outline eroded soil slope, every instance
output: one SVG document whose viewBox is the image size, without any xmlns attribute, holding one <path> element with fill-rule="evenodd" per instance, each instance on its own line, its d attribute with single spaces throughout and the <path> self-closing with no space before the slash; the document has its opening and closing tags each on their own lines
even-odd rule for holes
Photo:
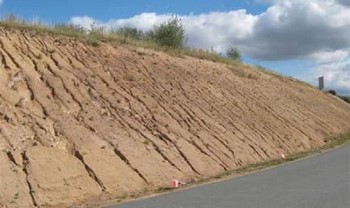
<svg viewBox="0 0 350 208">
<path fill-rule="evenodd" d="M 128 193 L 135 193 L 168 185 L 173 178 L 187 181 L 217 174 L 225 170 L 237 168 L 250 163 L 279 157 L 282 152 L 286 154 L 304 150 L 324 144 L 324 138 L 350 130 L 350 105 L 299 82 L 269 74 L 241 65 L 235 67 L 189 57 L 175 57 L 159 52 L 122 46 L 115 47 L 105 44 L 98 47 L 92 47 L 68 38 L 39 35 L 26 31 L 0 29 L 0 207 L 61 207 L 124 196 Z"/>
</svg>

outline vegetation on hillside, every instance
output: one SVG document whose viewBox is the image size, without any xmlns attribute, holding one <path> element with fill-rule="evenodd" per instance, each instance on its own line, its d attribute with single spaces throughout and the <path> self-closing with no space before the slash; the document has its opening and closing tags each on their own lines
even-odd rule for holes
<svg viewBox="0 0 350 208">
<path fill-rule="evenodd" d="M 336 96 L 348 103 L 350 104 L 350 96 L 338 95 L 336 91 L 332 89 L 331 89 L 327 91 L 329 94 Z"/>
<path fill-rule="evenodd" d="M 336 96 L 337 94 L 335 90 L 331 89 L 332 90 L 328 90 L 328 94 L 329 93 L 333 95 Z"/>
<path fill-rule="evenodd" d="M 346 102 L 350 104 L 350 96 L 343 96 L 339 95 L 338 97 L 340 98 Z"/>
<path fill-rule="evenodd" d="M 125 44 L 136 47 L 140 47 L 152 49 L 165 52 L 171 55 L 178 56 L 188 56 L 205 60 L 222 63 L 232 66 L 242 64 L 242 57 L 240 51 L 236 48 L 231 46 L 224 55 L 217 53 L 212 49 L 205 50 L 203 49 L 186 47 L 185 45 L 187 38 L 180 18 L 174 17 L 163 23 L 154 27 L 151 31 L 145 32 L 136 28 L 128 26 L 107 30 L 106 28 L 97 26 L 93 24 L 88 31 L 79 25 L 67 24 L 46 25 L 39 21 L 26 21 L 13 15 L 11 15 L 1 21 L 0 22 L 0 26 L 11 29 L 12 28 L 34 32 L 41 34 L 48 34 L 58 36 L 64 36 L 74 38 L 95 47 L 101 46 L 101 42 L 116 45 Z M 296 81 L 306 86 L 313 87 L 308 83 L 278 74 L 263 67 L 250 65 L 244 65 L 256 70 L 258 70 L 276 77 L 292 81 Z"/>
<path fill-rule="evenodd" d="M 154 27 L 155 28 L 147 33 L 147 37 L 152 40 L 156 43 L 162 46 L 172 48 L 183 48 L 185 47 L 186 37 L 184 28 L 180 19 L 176 17 L 174 17 L 163 23 L 158 26 Z"/>
<path fill-rule="evenodd" d="M 225 56 L 221 54 L 217 53 L 213 50 L 206 50 L 195 48 L 186 47 L 185 45 L 187 38 L 180 18 L 174 17 L 154 27 L 151 31 L 145 32 L 136 28 L 129 26 L 108 30 L 104 27 L 100 27 L 92 24 L 89 30 L 86 29 L 78 25 L 68 24 L 63 24 L 47 25 L 37 20 L 35 21 L 28 21 L 18 18 L 13 15 L 11 15 L 0 21 L 0 26 L 11 29 L 12 28 L 34 32 L 41 34 L 47 34 L 59 36 L 64 36 L 74 38 L 78 40 L 83 41 L 92 46 L 96 47 L 100 46 L 101 42 L 108 43 L 112 45 L 125 44 L 132 46 L 152 49 L 165 52 L 171 55 L 180 56 L 189 56 L 210 61 L 223 63 L 233 66 L 241 64 L 242 58 L 241 54 L 237 48 L 233 47 L 229 48 Z M 253 69 L 256 69 L 277 77 L 284 79 L 295 81 L 295 79 L 284 76 L 258 66 L 249 66 Z M 310 86 L 309 84 L 299 81 L 301 83 Z"/>
<path fill-rule="evenodd" d="M 111 33 L 114 33 L 123 37 L 126 39 L 127 38 L 138 40 L 142 40 L 144 38 L 144 34 L 143 31 L 133 27 L 127 26 L 125 26 L 116 30 L 112 30 Z"/>
<path fill-rule="evenodd" d="M 149 48 L 162 51 L 176 55 L 186 55 L 202 59 L 205 59 L 216 62 L 220 62 L 232 65 L 236 65 L 237 61 L 219 54 L 211 50 L 207 50 L 184 47 L 187 39 L 182 23 L 180 18 L 174 17 L 163 23 L 155 27 L 150 31 L 144 32 L 136 28 L 127 26 L 125 27 L 109 30 L 103 27 L 99 27 L 93 24 L 89 30 L 87 30 L 78 25 L 68 24 L 63 24 L 47 25 L 37 20 L 35 21 L 28 21 L 18 18 L 13 15 L 11 15 L 0 21 L 0 26 L 8 28 L 15 28 L 23 30 L 28 30 L 43 34 L 60 35 L 75 38 L 93 46 L 99 46 L 101 42 L 113 44 L 126 44 L 139 47 Z"/>
<path fill-rule="evenodd" d="M 241 61 L 241 54 L 237 48 L 232 47 L 228 49 L 227 52 L 227 56 L 233 60 L 236 61 Z"/>
</svg>

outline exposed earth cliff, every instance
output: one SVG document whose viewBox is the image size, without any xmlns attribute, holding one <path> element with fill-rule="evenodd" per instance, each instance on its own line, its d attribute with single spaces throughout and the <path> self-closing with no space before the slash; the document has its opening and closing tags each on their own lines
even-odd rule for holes
<svg viewBox="0 0 350 208">
<path fill-rule="evenodd" d="M 251 163 L 280 157 L 281 153 L 288 154 L 324 145 L 324 139 L 350 130 L 350 106 L 341 100 L 295 80 L 281 77 L 240 64 L 234 66 L 188 57 L 175 57 L 165 53 L 122 45 L 118 46 L 103 44 L 98 47 L 89 46 L 71 38 L 36 34 L 32 32 L 0 28 L 0 207 L 63 207 L 120 197 L 130 194 L 167 186 L 174 178 L 187 181 L 215 175 L 223 171 L 237 168 Z"/>
</svg>

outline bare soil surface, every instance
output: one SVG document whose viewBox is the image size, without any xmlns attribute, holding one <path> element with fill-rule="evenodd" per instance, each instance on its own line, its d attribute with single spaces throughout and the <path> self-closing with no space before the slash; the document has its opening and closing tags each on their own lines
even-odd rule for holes
<svg viewBox="0 0 350 208">
<path fill-rule="evenodd" d="M 89 46 L 71 38 L 36 34 L 32 32 L 0 28 L 0 207 L 67 207 L 107 200 L 156 189 L 170 185 L 172 178 L 187 182 L 214 175 L 252 163 L 280 157 L 281 153 L 286 155 L 324 145 L 325 139 L 331 136 L 350 131 L 350 106 L 341 100 L 295 80 L 281 77 L 239 64 L 231 66 L 185 56 L 177 57 L 160 52 L 123 45 L 115 46 L 104 44 L 98 47 Z"/>
</svg>

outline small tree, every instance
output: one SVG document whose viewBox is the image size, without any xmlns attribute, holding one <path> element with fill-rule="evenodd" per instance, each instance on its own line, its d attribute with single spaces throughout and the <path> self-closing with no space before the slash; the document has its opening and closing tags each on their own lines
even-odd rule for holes
<svg viewBox="0 0 350 208">
<path fill-rule="evenodd" d="M 232 59 L 236 61 L 241 61 L 241 55 L 238 49 L 233 47 L 232 47 L 228 49 L 227 52 L 227 56 Z"/>
<path fill-rule="evenodd" d="M 186 40 L 185 30 L 184 29 L 182 23 L 180 19 L 176 17 L 172 17 L 172 18 L 156 27 L 147 34 L 149 38 L 162 46 L 164 46 L 172 48 L 180 48 L 184 47 Z"/>
</svg>

